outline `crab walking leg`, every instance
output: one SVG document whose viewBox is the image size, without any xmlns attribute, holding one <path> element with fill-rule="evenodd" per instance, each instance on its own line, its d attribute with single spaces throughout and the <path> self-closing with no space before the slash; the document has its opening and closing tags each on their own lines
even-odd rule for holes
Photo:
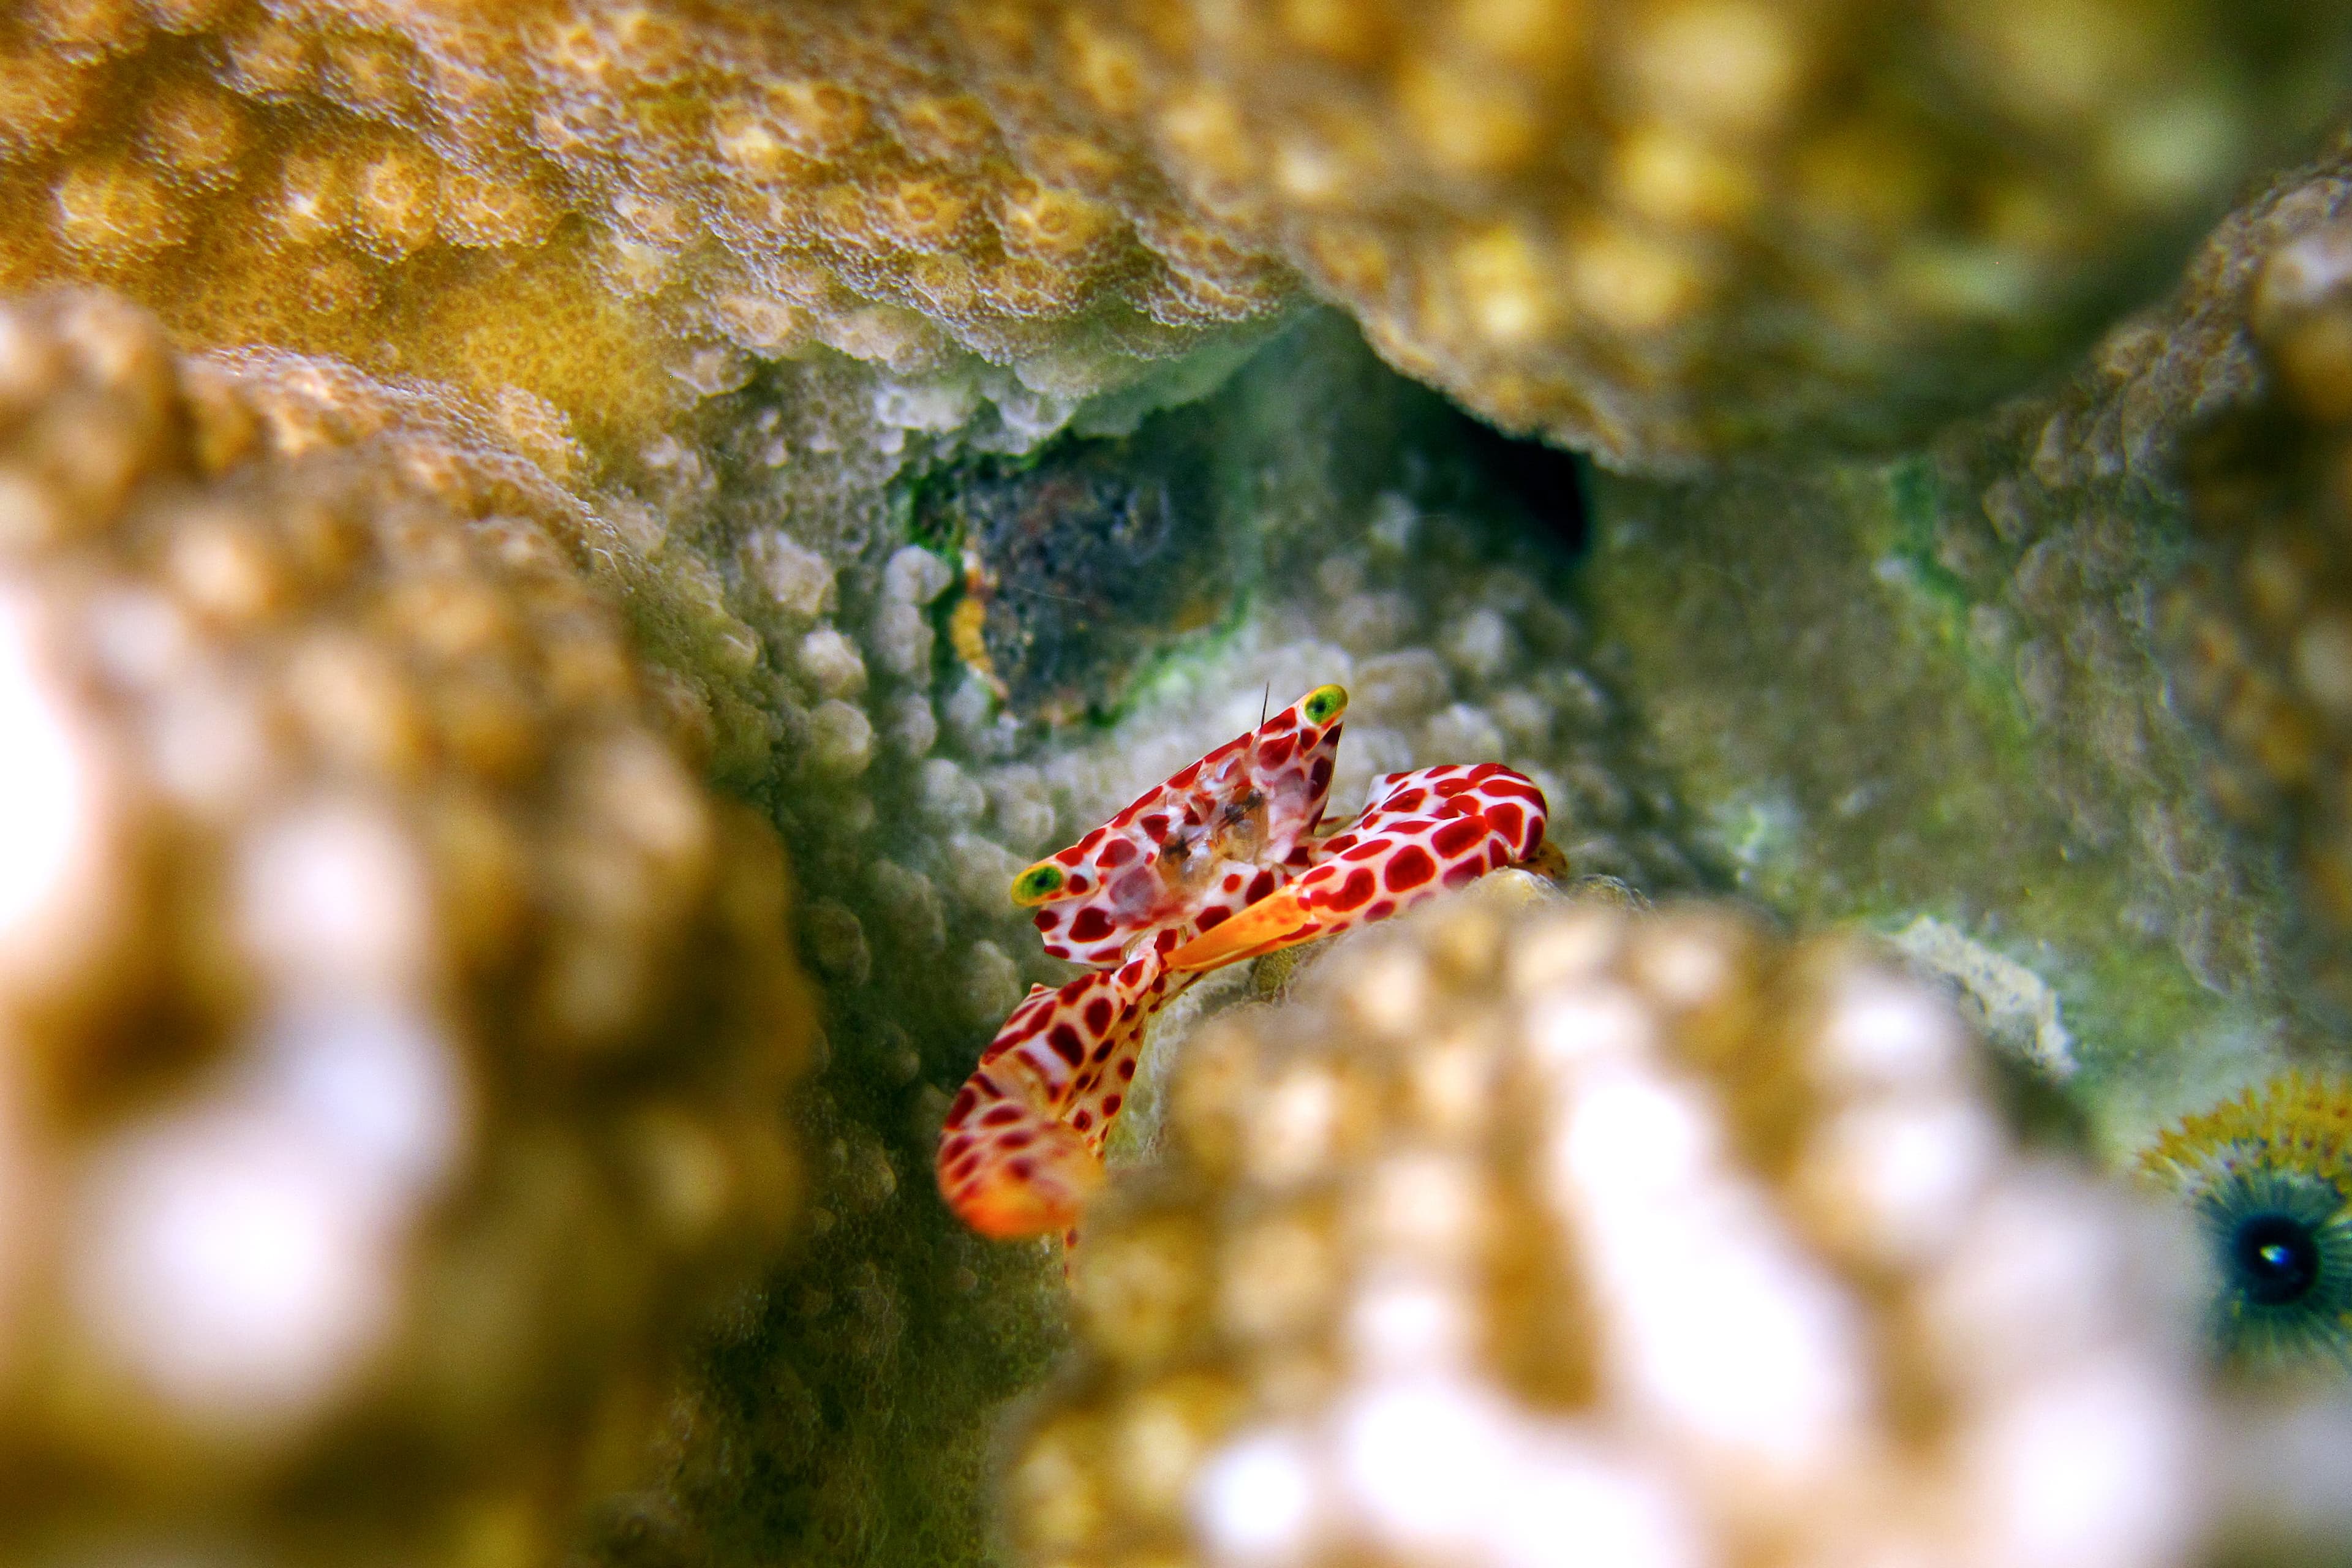
<svg viewBox="0 0 2352 1568">
<path fill-rule="evenodd" d="M 951 1105 L 943 1125 L 936 1161 L 939 1186 L 950 1209 L 972 1229 L 993 1239 L 1011 1239 L 1064 1230 L 1074 1225 L 1086 1200 L 1102 1180 L 1102 1144 L 1128 1094 L 1146 1027 L 1161 1005 L 1194 977 L 1168 971 L 1164 956 L 1181 933 L 1171 927 L 1116 968 L 1093 971 L 1053 991 L 1039 985 L 1016 1007 Z"/>
<path fill-rule="evenodd" d="M 1013 900 L 1037 911 L 1034 917 L 1048 955 L 1099 967 L 1117 963 L 1139 936 L 1234 912 L 1307 869 L 1334 768 L 1348 694 L 1337 685 L 1325 685 L 1156 785 L 1076 843 L 1028 868 L 1013 881 Z"/>
<path fill-rule="evenodd" d="M 1429 897 L 1533 857 L 1544 841 L 1548 808 L 1540 790 L 1523 775 L 1496 763 L 1424 769 L 1376 780 L 1373 802 L 1349 827 L 1316 844 L 1315 863 L 1305 875 L 1174 950 L 1167 961 L 1172 971 L 1193 973 L 1263 954 L 1362 922 L 1385 919 Z"/>
</svg>

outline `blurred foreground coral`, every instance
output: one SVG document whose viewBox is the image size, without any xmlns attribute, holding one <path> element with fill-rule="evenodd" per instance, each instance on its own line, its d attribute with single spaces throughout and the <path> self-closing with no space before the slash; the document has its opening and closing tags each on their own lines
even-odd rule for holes
<svg viewBox="0 0 2352 1568">
<path fill-rule="evenodd" d="M 812 1013 L 787 944 L 785 867 L 766 826 L 709 796 L 656 726 L 656 688 L 582 563 L 593 543 L 579 509 L 451 446 L 365 420 L 299 364 L 227 366 L 178 359 L 151 319 L 108 297 L 61 293 L 0 311 L 0 1479 L 14 1554 L 111 1553 L 138 1540 L 209 1540 L 241 1554 L 451 1552 L 511 1563 L 551 1552 L 580 1489 L 630 1477 L 665 1392 L 666 1343 L 785 1233 L 799 1204 L 782 1096 L 803 1060 Z"/>
<path fill-rule="evenodd" d="M 1575 1559 L 1620 1564 L 1878 1562 L 2097 1568 L 2181 1561 L 2201 1528 L 2200 1406 L 2179 1241 L 2065 1165 L 2020 1152 L 1974 1081 L 1970 1038 L 1931 991 L 1838 940 L 1789 945 L 1704 905 L 1654 916 L 1593 901 L 1536 909 L 1475 896 L 1360 937 L 1309 972 L 1295 1002 L 1229 1013 L 1197 1037 L 1169 1092 L 1168 1160 L 1115 1183 L 1080 1246 L 1073 1288 L 1086 1350 L 1030 1417 L 1004 1472 L 1007 1531 L 1023 1561 L 1530 1564 Z"/>
</svg>

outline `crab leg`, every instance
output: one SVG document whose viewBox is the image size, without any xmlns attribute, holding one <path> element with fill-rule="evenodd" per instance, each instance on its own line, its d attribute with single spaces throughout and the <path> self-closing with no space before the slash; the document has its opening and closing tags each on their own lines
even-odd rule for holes
<svg viewBox="0 0 2352 1568">
<path fill-rule="evenodd" d="M 1093 971 L 1053 991 L 1039 985 L 1016 1007 L 951 1105 L 942 1129 L 936 1166 L 940 1191 L 953 1212 L 974 1230 L 993 1238 L 1009 1239 L 1067 1229 L 1101 1178 L 1102 1144 L 1127 1096 L 1148 1022 L 1166 999 L 1195 977 L 1169 973 L 1163 958 L 1181 932 L 1171 928 L 1117 968 Z"/>
<path fill-rule="evenodd" d="M 1171 972 L 1197 973 L 1282 949 L 1358 923 L 1385 919 L 1434 894 L 1532 857 L 1544 841 L 1547 806 L 1540 790 L 1522 774 L 1496 763 L 1421 769 L 1375 781 L 1372 804 L 1348 829 L 1314 844 L 1314 864 L 1306 874 L 1230 918 L 1219 921 L 1168 955 Z"/>
<path fill-rule="evenodd" d="M 1047 953 L 1096 967 L 1057 989 L 1036 986 L 1009 1017 L 944 1119 L 938 1155 L 939 1188 L 954 1212 L 979 1233 L 1003 1239 L 1068 1229 L 1100 1179 L 1103 1143 L 1128 1095 L 1147 1026 L 1159 1008 L 1199 973 L 1399 910 L 1435 892 L 1531 857 L 1544 841 L 1545 799 L 1530 780 L 1497 764 L 1432 768 L 1377 780 L 1368 809 L 1342 833 L 1318 839 L 1348 695 L 1326 685 L 1154 787 L 1077 843 L 1026 868 L 1013 885 L 1014 902 L 1033 909 Z"/>
</svg>

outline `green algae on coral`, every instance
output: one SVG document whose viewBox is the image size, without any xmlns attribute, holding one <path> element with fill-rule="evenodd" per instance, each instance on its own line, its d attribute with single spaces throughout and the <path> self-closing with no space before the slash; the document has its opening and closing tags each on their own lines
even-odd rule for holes
<svg viewBox="0 0 2352 1568">
<path fill-rule="evenodd" d="M 2059 991 L 2083 1071 L 2069 1086 L 2104 1146 L 2125 1152 L 2200 1089 L 2219 1086 L 2248 1049 L 2262 1054 L 2283 1013 L 2264 945 L 2276 914 L 2260 897 L 2259 871 L 2241 865 L 2197 797 L 2196 742 L 2166 705 L 2162 677 L 2124 591 L 2105 584 L 2072 584 L 2076 601 L 2118 593 L 2121 613 L 2084 614 L 2069 646 L 2013 604 L 2020 574 L 2076 569 L 2003 541 L 1979 507 L 1965 465 L 1927 455 L 1893 464 L 1832 463 L 1678 486 L 1595 477 L 1596 543 L 1585 586 L 1600 631 L 1623 648 L 1622 681 L 1641 708 L 1707 842 L 1752 895 L 1803 921 L 1858 920 L 1892 933 L 1931 916 L 2024 965 Z M 2142 581 L 2165 574 L 2179 554 L 2177 513 L 2150 499 L 2112 535 L 2132 556 L 2116 578 Z"/>
</svg>

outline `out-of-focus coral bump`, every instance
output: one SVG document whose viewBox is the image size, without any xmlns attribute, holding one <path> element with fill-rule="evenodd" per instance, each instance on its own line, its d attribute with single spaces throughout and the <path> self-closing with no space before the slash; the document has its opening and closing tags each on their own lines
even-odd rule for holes
<svg viewBox="0 0 2352 1568">
<path fill-rule="evenodd" d="M 783 856 L 766 824 L 709 794 L 666 725 L 671 679 L 639 663 L 608 595 L 585 571 L 593 519 L 529 461 L 458 441 L 422 407 L 351 371 L 280 355 L 186 361 L 146 314 L 109 295 L 64 292 L 0 307 L 0 1466 L 17 1542 L 52 1530 L 97 1543 L 205 1535 L 270 1558 L 289 1517 L 269 1500 L 299 1490 L 308 1528 L 403 1555 L 488 1506 L 529 1541 L 557 1529 L 581 1489 L 627 1481 L 578 1439 L 604 1430 L 608 1458 L 635 1463 L 667 1342 L 788 1235 L 801 1187 L 782 1099 L 804 1062 L 813 1018 L 789 946 Z M 22 1492 L 28 1474 L 73 1479 Z"/>
<path fill-rule="evenodd" d="M 1079 1348 L 1017 1428 L 999 1484 L 1004 1533 L 1020 1562 L 1189 1561 L 1288 1564 L 1444 1563 L 1497 1568 L 1551 1560 L 1561 1541 L 1612 1564 L 1866 1561 L 2156 1568 L 2189 1559 L 2208 1496 L 2194 1316 L 2179 1295 L 2146 1287 L 2171 1254 L 2099 1180 L 2016 1149 L 1974 1073 L 1973 1041 L 1939 996 L 1846 940 L 1781 941 L 1727 910 L 1564 900 L 1508 870 L 1466 895 L 1343 938 L 1280 1004 L 1225 1012 L 1193 1035 L 1167 1089 L 1160 1160 L 1114 1175 L 1090 1210 L 1071 1277 Z"/>
</svg>

